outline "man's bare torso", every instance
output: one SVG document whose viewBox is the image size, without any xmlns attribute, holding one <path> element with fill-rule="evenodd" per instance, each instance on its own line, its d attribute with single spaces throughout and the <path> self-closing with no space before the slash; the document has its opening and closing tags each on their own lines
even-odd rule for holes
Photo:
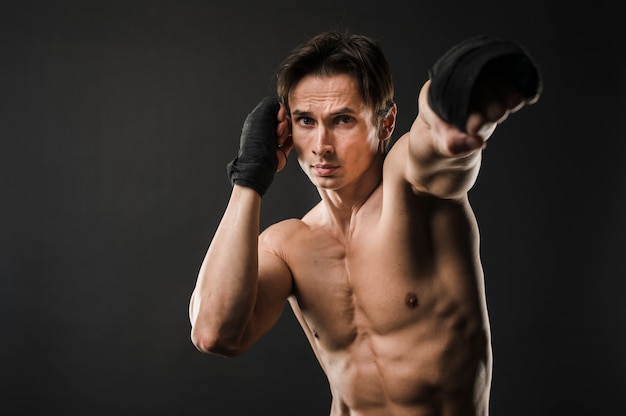
<svg viewBox="0 0 626 416">
<path fill-rule="evenodd" d="M 485 303 L 482 273 L 478 253 L 478 231 L 467 201 L 440 200 L 429 196 L 413 196 L 395 201 L 383 201 L 382 185 L 353 216 L 346 232 L 339 232 L 329 222 L 322 202 L 301 220 L 287 220 L 275 228 L 288 237 L 278 249 L 294 275 L 294 290 L 290 302 L 330 383 L 333 399 L 331 415 L 486 415 L 491 373 L 491 357 L 489 327 Z"/>
</svg>

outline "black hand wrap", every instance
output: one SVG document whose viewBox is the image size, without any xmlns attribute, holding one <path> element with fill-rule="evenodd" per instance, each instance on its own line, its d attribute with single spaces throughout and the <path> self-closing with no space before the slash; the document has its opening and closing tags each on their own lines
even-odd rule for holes
<svg viewBox="0 0 626 416">
<path fill-rule="evenodd" d="M 240 139 L 240 145 L 238 156 L 227 165 L 227 173 L 232 185 L 236 184 L 252 188 L 262 197 L 271 184 L 278 166 L 276 129 L 278 124 L 277 117 L 280 106 L 278 99 L 273 97 L 266 97 L 249 113 L 244 123 Z"/>
<path fill-rule="evenodd" d="M 542 83 L 539 71 L 526 50 L 520 45 L 513 42 L 482 35 L 464 41 L 454 46 L 438 59 L 429 72 L 431 83 L 429 90 L 428 100 L 431 107 L 440 118 L 456 127 L 462 131 L 466 132 L 466 125 L 470 110 L 470 101 L 473 87 L 480 75 L 485 75 L 488 70 L 488 75 L 505 76 L 528 100 L 541 94 Z"/>
</svg>

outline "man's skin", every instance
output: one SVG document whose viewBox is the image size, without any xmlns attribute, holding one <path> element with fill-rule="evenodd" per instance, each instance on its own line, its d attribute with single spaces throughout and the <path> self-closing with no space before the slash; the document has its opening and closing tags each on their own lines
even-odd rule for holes
<svg viewBox="0 0 626 416">
<path fill-rule="evenodd" d="M 193 341 L 199 350 L 232 357 L 246 350 L 277 322 L 288 300 L 329 380 L 332 397 L 330 415 L 487 415 L 491 375 L 491 346 L 477 225 L 467 197 L 480 168 L 482 149 L 498 123 L 527 102 L 506 84 L 478 86 L 475 110 L 467 121 L 468 135 L 445 123 L 431 111 L 427 101 L 428 80 L 419 94 L 419 113 L 409 132 L 400 137 L 385 157 L 383 147 L 393 132 L 396 119 L 395 106 L 384 118 L 375 119 L 371 108 L 363 103 L 354 80 L 349 75 L 305 76 L 289 93 L 290 117 L 282 107 L 278 114 L 279 171 L 286 162 L 284 154 L 294 149 L 301 167 L 318 190 L 322 200 L 301 219 L 290 219 L 271 225 L 259 237 L 261 198 L 254 190 L 235 184 L 228 205 L 203 262 L 190 305 Z"/>
</svg>

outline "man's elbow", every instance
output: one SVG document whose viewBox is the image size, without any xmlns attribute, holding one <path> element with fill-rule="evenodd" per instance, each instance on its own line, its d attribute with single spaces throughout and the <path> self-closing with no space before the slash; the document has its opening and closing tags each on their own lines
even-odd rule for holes
<svg viewBox="0 0 626 416">
<path fill-rule="evenodd" d="M 427 193 L 442 199 L 457 199 L 462 198 L 469 192 L 476 182 L 478 171 L 479 170 L 475 169 L 466 172 L 462 171 L 449 171 L 435 175 L 427 180 L 423 185 Z"/>
<path fill-rule="evenodd" d="M 237 340 L 232 337 L 227 337 L 217 332 L 213 331 L 200 330 L 194 327 L 193 326 L 191 333 L 191 340 L 194 346 L 202 353 L 213 354 L 225 357 L 235 357 L 243 353 L 245 349 Z"/>
<path fill-rule="evenodd" d="M 416 192 L 427 194 L 440 199 L 460 199 L 466 196 L 468 191 L 472 187 L 465 184 L 445 182 L 443 181 L 438 182 L 436 181 L 432 181 L 428 183 L 423 183 L 415 187 Z"/>
</svg>

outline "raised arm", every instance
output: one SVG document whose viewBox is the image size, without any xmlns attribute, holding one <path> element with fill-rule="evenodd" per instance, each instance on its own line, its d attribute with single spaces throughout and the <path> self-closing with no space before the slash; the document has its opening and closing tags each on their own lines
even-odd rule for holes
<svg viewBox="0 0 626 416">
<path fill-rule="evenodd" d="M 498 124 L 504 121 L 509 114 L 537 101 L 541 91 L 539 72 L 524 49 L 512 42 L 482 37 L 467 40 L 454 47 L 439 59 L 431 72 L 431 77 L 421 89 L 418 100 L 419 112 L 408 134 L 401 139 L 400 147 L 406 146 L 405 152 L 396 152 L 407 157 L 404 173 L 417 192 L 425 192 L 441 198 L 457 198 L 462 196 L 474 185 L 480 166 L 482 150 Z"/>
<path fill-rule="evenodd" d="M 265 99 L 247 117 L 242 133 L 239 154 L 227 167 L 233 188 L 228 205 L 204 258 L 190 302 L 189 314 L 192 326 L 191 337 L 194 344 L 200 351 L 230 356 L 239 354 L 248 348 L 278 320 L 291 290 L 291 275 L 286 265 L 272 250 L 272 242 L 267 239 L 259 243 L 260 212 L 262 196 L 271 183 L 275 172 L 285 165 L 290 145 L 287 140 L 288 134 L 288 124 L 283 110 L 275 99 Z M 284 149 L 276 151 L 279 145 L 284 145 Z"/>
</svg>

